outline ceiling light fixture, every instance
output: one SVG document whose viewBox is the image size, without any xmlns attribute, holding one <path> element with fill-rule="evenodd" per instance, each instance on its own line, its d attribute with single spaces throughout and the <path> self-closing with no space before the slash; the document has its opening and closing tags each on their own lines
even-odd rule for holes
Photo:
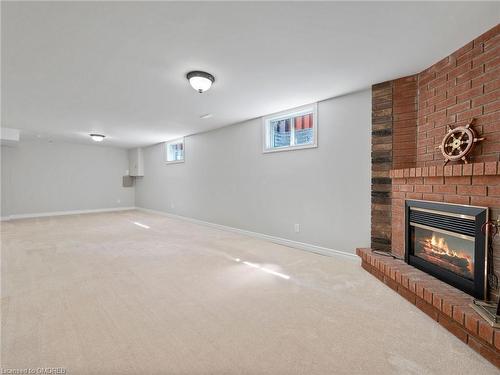
<svg viewBox="0 0 500 375">
<path fill-rule="evenodd" d="M 192 71 L 187 73 L 186 77 L 189 81 L 190 84 L 194 89 L 200 93 L 207 91 L 211 86 L 215 80 L 214 76 L 206 72 L 200 71 Z"/>
<path fill-rule="evenodd" d="M 90 134 L 90 138 L 91 137 L 93 141 L 98 142 L 102 142 L 104 140 L 105 136 L 100 134 Z"/>
</svg>

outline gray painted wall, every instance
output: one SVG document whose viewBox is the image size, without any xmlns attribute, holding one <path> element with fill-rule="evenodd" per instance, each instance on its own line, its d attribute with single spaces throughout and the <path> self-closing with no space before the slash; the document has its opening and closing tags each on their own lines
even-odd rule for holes
<svg viewBox="0 0 500 375">
<path fill-rule="evenodd" d="M 229 226 L 353 253 L 356 246 L 369 246 L 370 236 L 370 153 L 371 119 L 371 92 L 368 90 L 318 103 L 319 148 L 262 154 L 261 120 L 257 119 L 185 138 L 186 155 L 184 164 L 168 164 L 163 163 L 162 144 L 144 148 L 145 177 L 138 179 L 136 185 L 136 206 L 158 210 Z M 295 223 L 300 224 L 300 233 L 293 232 Z"/>
<path fill-rule="evenodd" d="M 134 206 L 134 188 L 122 188 L 122 177 L 128 168 L 128 158 L 126 149 L 57 142 L 49 143 L 45 141 L 21 141 L 16 147 L 1 147 L 1 216 L 73 210 L 84 210 Z"/>
</svg>

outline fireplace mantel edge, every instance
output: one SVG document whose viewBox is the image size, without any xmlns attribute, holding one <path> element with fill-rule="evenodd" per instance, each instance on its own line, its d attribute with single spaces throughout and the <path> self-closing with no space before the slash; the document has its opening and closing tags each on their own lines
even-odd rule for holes
<svg viewBox="0 0 500 375">
<path fill-rule="evenodd" d="M 494 175 L 500 175 L 500 163 L 496 161 L 491 162 L 484 162 L 464 164 L 457 164 L 442 166 L 444 165 L 439 165 L 418 167 L 398 169 L 394 169 L 390 170 L 390 179 L 399 178 L 426 177 L 436 177 L 443 176 L 450 177 Z"/>
</svg>

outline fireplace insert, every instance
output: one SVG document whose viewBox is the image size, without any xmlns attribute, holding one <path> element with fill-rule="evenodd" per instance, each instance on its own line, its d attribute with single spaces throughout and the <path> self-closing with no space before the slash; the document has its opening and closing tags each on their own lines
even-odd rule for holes
<svg viewBox="0 0 500 375">
<path fill-rule="evenodd" d="M 405 205 L 406 237 L 405 260 L 408 264 L 412 265 L 457 288 L 479 299 L 484 299 L 486 295 L 486 286 L 487 238 L 481 227 L 488 221 L 488 209 L 484 207 L 469 206 L 414 200 L 407 200 Z"/>
</svg>

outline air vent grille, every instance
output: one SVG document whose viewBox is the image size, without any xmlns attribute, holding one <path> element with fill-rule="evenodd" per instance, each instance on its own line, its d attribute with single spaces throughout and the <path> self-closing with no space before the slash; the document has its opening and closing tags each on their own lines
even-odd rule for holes
<svg viewBox="0 0 500 375">
<path fill-rule="evenodd" d="M 466 218 L 444 215 L 432 212 L 415 210 L 410 209 L 410 214 L 409 221 L 420 224 L 454 232 L 474 237 L 475 235 L 475 220 Z"/>
</svg>

